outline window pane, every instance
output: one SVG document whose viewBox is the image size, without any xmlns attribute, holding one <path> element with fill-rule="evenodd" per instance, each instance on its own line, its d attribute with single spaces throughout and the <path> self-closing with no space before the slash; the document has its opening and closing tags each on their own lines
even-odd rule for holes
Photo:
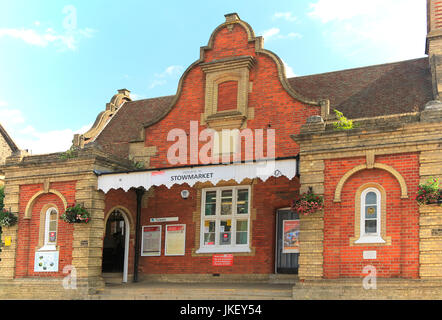
<svg viewBox="0 0 442 320">
<path fill-rule="evenodd" d="M 247 238 L 248 232 L 247 234 L 248 225 L 248 221 L 246 220 L 240 220 L 242 221 L 237 221 L 236 228 L 236 244 L 247 244 Z"/>
<path fill-rule="evenodd" d="M 52 210 L 49 216 L 49 221 L 56 221 L 57 219 L 57 213 L 54 209 L 53 212 Z"/>
<path fill-rule="evenodd" d="M 247 232 L 237 232 L 236 235 L 236 244 L 247 244 Z"/>
<path fill-rule="evenodd" d="M 372 205 L 376 204 L 376 193 L 372 192 L 368 192 L 366 195 L 365 204 L 368 205 Z"/>
<path fill-rule="evenodd" d="M 232 190 L 223 190 L 221 196 L 221 215 L 231 215 L 232 213 Z"/>
<path fill-rule="evenodd" d="M 216 191 L 208 191 L 210 192 L 206 192 L 205 205 L 205 215 L 208 216 L 215 215 L 216 213 Z"/>
<path fill-rule="evenodd" d="M 237 226 L 236 231 L 247 231 L 248 221 L 246 220 L 240 220 L 238 221 L 237 222 Z"/>
<path fill-rule="evenodd" d="M 220 245 L 230 245 L 231 243 L 231 220 L 223 220 L 225 221 L 220 221 L 220 242 L 219 240 Z"/>
<path fill-rule="evenodd" d="M 215 221 L 205 221 L 204 224 L 204 245 L 215 245 Z"/>
<path fill-rule="evenodd" d="M 376 219 L 377 217 L 377 207 L 375 206 L 366 206 L 365 211 L 365 218 L 368 219 Z"/>
<path fill-rule="evenodd" d="M 366 220 L 365 223 L 365 233 L 376 233 L 377 231 L 376 224 L 377 226 L 377 220 Z"/>
<path fill-rule="evenodd" d="M 56 231 L 57 223 L 57 221 L 50 221 L 49 224 L 49 229 L 50 233 L 52 231 Z"/>
<path fill-rule="evenodd" d="M 204 236 L 204 245 L 215 245 L 215 233 L 205 233 Z"/>
<path fill-rule="evenodd" d="M 248 212 L 248 190 L 246 189 L 241 189 L 237 191 L 237 214 L 247 214 Z"/>
</svg>

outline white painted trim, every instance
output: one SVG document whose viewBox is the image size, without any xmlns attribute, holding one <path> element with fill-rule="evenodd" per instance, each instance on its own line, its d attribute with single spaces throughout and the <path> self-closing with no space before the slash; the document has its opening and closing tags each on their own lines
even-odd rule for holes
<svg viewBox="0 0 442 320">
<path fill-rule="evenodd" d="M 195 253 L 220 253 L 243 252 L 251 252 L 250 247 L 250 228 L 251 206 L 251 187 L 248 185 L 241 185 L 237 186 L 232 186 L 209 188 L 202 189 L 202 201 L 200 214 L 201 218 L 200 235 L 200 247 Z M 231 245 L 219 245 L 219 236 L 220 220 L 230 219 L 232 224 L 231 229 Z M 220 215 L 221 203 L 221 192 L 224 190 L 232 190 L 232 215 Z M 237 193 L 239 189 L 248 189 L 248 214 L 236 214 L 237 206 Z M 247 220 L 247 244 L 236 245 L 236 222 L 241 220 Z M 215 221 L 215 245 L 208 246 L 204 245 L 204 235 L 205 221 Z M 212 191 L 216 191 L 216 211 L 215 216 L 205 216 L 205 207 L 206 193 Z"/>
<path fill-rule="evenodd" d="M 382 239 L 381 234 L 382 234 L 381 230 L 382 224 L 381 225 L 382 212 L 382 208 L 381 204 L 382 198 L 381 193 L 379 189 L 372 187 L 364 189 L 361 193 L 360 200 L 360 233 L 359 238 L 353 243 L 357 244 L 361 244 L 365 243 L 369 244 L 382 243 L 386 243 L 386 241 Z M 370 192 L 374 192 L 376 195 L 377 217 L 376 220 L 376 234 L 365 234 L 365 207 L 366 195 Z"/>
<path fill-rule="evenodd" d="M 128 263 L 129 251 L 130 231 L 130 227 L 129 220 L 126 214 L 123 210 L 119 211 L 123 213 L 122 214 L 125 224 L 125 240 L 124 255 L 123 274 L 123 278 L 122 282 L 127 284 L 128 278 Z"/>
<path fill-rule="evenodd" d="M 43 247 L 38 250 L 47 251 L 52 251 L 56 250 L 56 246 L 58 238 L 58 223 L 59 213 L 56 207 L 52 206 L 46 210 L 45 217 L 44 238 L 44 243 Z M 56 229 L 55 231 L 56 235 L 56 239 L 55 243 L 50 243 L 49 240 L 49 230 L 50 218 L 50 214 L 53 210 L 55 211 L 57 216 L 56 217 L 55 222 L 56 220 Z"/>
</svg>

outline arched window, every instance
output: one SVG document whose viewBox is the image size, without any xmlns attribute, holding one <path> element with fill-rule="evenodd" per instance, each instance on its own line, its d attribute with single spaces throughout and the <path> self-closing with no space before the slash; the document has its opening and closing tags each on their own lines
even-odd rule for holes
<svg viewBox="0 0 442 320">
<path fill-rule="evenodd" d="M 381 193 L 378 189 L 373 187 L 369 187 L 362 191 L 360 201 L 360 232 L 359 239 L 354 242 L 357 243 L 385 243 L 381 236 L 382 232 L 381 228 L 382 228 L 381 220 L 382 216 L 382 209 L 381 202 L 382 200 Z"/>
<path fill-rule="evenodd" d="M 45 216 L 44 239 L 44 246 L 39 250 L 56 250 L 57 236 L 58 216 L 58 212 L 56 208 L 52 207 L 50 207 L 46 212 Z"/>
</svg>

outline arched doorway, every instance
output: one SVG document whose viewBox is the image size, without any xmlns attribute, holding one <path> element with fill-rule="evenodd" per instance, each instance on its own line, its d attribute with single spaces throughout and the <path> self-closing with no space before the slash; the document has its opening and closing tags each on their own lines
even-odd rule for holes
<svg viewBox="0 0 442 320">
<path fill-rule="evenodd" d="M 111 273 L 117 275 L 122 273 L 122 282 L 127 282 L 128 266 L 128 259 L 129 245 L 130 231 L 129 220 L 125 212 L 120 209 L 114 209 L 108 216 L 106 223 L 105 234 L 103 242 L 102 273 Z"/>
</svg>

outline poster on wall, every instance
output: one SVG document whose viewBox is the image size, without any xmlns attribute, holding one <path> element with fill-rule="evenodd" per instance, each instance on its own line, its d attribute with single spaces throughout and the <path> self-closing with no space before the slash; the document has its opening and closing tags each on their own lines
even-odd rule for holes
<svg viewBox="0 0 442 320">
<path fill-rule="evenodd" d="M 299 253 L 299 220 L 283 220 L 283 248 L 282 253 Z"/>
<path fill-rule="evenodd" d="M 142 226 L 142 239 L 141 252 L 141 256 L 161 256 L 161 225 L 155 225 L 153 226 Z"/>
<path fill-rule="evenodd" d="M 185 255 L 185 244 L 186 224 L 181 224 L 179 225 L 166 225 L 165 251 L 165 255 L 169 256 L 178 255 Z"/>
<path fill-rule="evenodd" d="M 34 272 L 58 272 L 59 252 L 57 251 L 37 251 L 35 253 L 34 268 Z"/>
</svg>

